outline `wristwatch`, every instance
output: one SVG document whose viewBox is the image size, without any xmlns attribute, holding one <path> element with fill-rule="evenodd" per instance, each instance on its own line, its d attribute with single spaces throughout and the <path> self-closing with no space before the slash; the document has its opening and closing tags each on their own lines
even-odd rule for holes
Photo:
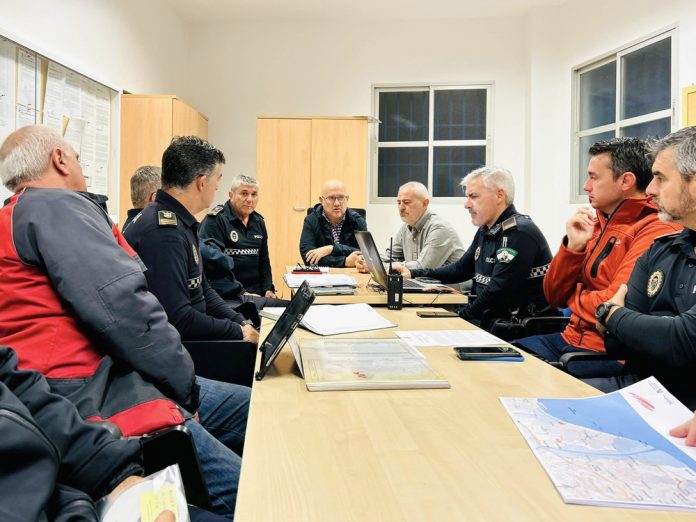
<svg viewBox="0 0 696 522">
<path fill-rule="evenodd" d="M 603 325 L 606 326 L 605 322 L 610 312 L 613 307 L 618 307 L 617 303 L 608 302 L 604 302 L 597 307 L 595 311 L 595 316 L 598 322 Z"/>
</svg>

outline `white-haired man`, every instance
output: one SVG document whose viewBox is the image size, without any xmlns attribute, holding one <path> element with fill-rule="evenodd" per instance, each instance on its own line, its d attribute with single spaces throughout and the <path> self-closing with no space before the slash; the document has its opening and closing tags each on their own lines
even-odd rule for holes
<svg viewBox="0 0 696 522">
<path fill-rule="evenodd" d="M 472 223 L 479 228 L 470 247 L 457 262 L 435 269 L 410 269 L 402 265 L 396 267 L 406 278 L 423 276 L 437 279 L 447 284 L 462 282 L 473 278 L 472 292 L 477 298 L 459 309 L 460 317 L 479 324 L 486 310 L 488 318 L 507 317 L 516 312 L 521 318 L 548 307 L 543 292 L 543 279 L 552 257 L 548 244 L 542 233 L 528 216 L 518 213 L 513 204 L 514 196 L 514 182 L 509 170 L 495 167 L 482 167 L 465 176 L 461 183 L 466 195 L 465 209 L 469 211 Z"/>
</svg>

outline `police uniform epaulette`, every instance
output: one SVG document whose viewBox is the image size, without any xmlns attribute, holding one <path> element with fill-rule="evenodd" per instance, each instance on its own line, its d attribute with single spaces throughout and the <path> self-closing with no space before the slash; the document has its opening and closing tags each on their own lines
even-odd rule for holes
<svg viewBox="0 0 696 522">
<path fill-rule="evenodd" d="M 512 229 L 517 227 L 517 220 L 515 216 L 512 216 L 502 222 L 502 230 L 505 231 Z"/>
<path fill-rule="evenodd" d="M 158 213 L 158 226 L 172 226 L 176 227 L 178 223 L 176 214 L 174 212 L 167 210 L 159 210 Z"/>
<path fill-rule="evenodd" d="M 223 210 L 224 206 L 222 205 L 216 205 L 216 206 L 210 209 L 207 213 L 207 215 L 211 216 L 215 216 L 221 212 Z"/>
<path fill-rule="evenodd" d="M 682 233 L 678 230 L 676 231 L 671 232 L 655 237 L 654 242 L 656 242 L 659 240 L 665 241 L 670 240 Z"/>
</svg>

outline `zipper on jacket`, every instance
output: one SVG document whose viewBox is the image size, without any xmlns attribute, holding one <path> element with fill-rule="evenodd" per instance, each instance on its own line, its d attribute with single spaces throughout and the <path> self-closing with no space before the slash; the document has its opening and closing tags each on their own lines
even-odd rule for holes
<svg viewBox="0 0 696 522">
<path fill-rule="evenodd" d="M 596 278 L 599 266 L 604 259 L 608 257 L 616 243 L 617 239 L 615 236 L 611 236 L 599 255 L 595 260 L 591 268 L 590 273 L 592 278 Z"/>
<path fill-rule="evenodd" d="M 39 429 L 37 427 L 22 416 L 8 409 L 0 409 L 0 417 L 5 417 L 15 422 L 25 428 L 29 431 L 37 435 L 39 439 L 43 441 L 50 449 L 56 460 L 59 464 L 61 458 L 58 450 L 50 439 Z"/>
<path fill-rule="evenodd" d="M 608 228 L 611 220 L 621 207 L 627 199 L 622 200 L 616 208 L 608 217 L 605 226 L 601 231 L 599 236 L 589 255 L 583 264 L 583 271 L 585 270 L 589 261 L 592 257 L 592 255 L 597 247 L 600 245 L 604 234 Z"/>
</svg>

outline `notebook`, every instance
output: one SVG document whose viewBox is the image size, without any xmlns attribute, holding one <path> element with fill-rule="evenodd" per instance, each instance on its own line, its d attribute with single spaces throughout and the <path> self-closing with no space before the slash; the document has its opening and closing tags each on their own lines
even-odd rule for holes
<svg viewBox="0 0 696 522">
<path fill-rule="evenodd" d="M 356 231 L 355 236 L 372 277 L 383 289 L 387 289 L 387 275 L 374 240 L 370 232 L 366 231 Z M 418 293 L 428 291 L 433 292 L 433 289 L 438 289 L 444 286 L 440 284 L 425 283 L 414 279 L 403 279 L 403 293 Z"/>
</svg>

